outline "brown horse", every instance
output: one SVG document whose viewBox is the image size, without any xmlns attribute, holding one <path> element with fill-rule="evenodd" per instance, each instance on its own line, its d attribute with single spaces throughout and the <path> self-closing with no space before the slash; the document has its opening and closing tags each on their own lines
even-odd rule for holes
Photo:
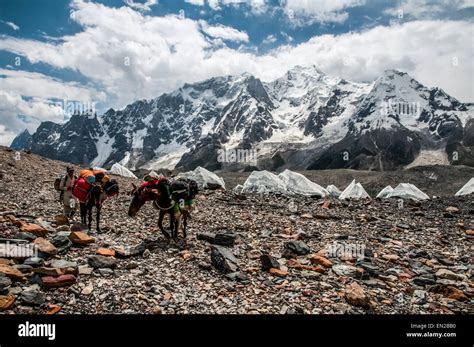
<svg viewBox="0 0 474 347">
<path fill-rule="evenodd" d="M 170 224 L 170 231 L 173 236 L 175 227 L 174 222 L 174 216 L 173 211 L 174 203 L 166 190 L 164 185 L 162 184 L 155 187 L 137 187 L 132 183 L 133 188 L 130 194 L 133 197 L 129 207 L 128 215 L 134 218 L 144 204 L 149 201 L 153 201 L 153 206 L 159 210 L 158 227 L 165 237 L 166 239 L 170 239 L 170 234 L 163 228 L 163 220 L 165 215 L 169 214 Z"/>
<path fill-rule="evenodd" d="M 89 231 L 91 230 L 92 218 L 92 211 L 93 207 L 96 207 L 96 220 L 97 232 L 100 233 L 101 232 L 100 225 L 100 215 L 103 202 L 108 198 L 115 195 L 119 194 L 119 188 L 117 180 L 111 180 L 102 185 L 98 184 L 93 185 L 88 194 L 86 202 L 80 204 L 81 223 L 86 224 L 86 215 L 88 218 L 88 227 Z"/>
</svg>

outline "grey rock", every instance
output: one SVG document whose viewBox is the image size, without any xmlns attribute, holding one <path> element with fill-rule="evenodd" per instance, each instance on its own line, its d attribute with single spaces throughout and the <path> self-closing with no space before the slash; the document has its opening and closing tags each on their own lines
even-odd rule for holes
<svg viewBox="0 0 474 347">
<path fill-rule="evenodd" d="M 45 295 L 40 291 L 36 289 L 28 289 L 26 290 L 21 292 L 20 297 L 21 300 L 24 304 L 38 306 L 44 303 L 45 301 Z"/>
<path fill-rule="evenodd" d="M 260 258 L 262 270 L 267 271 L 271 269 L 271 268 L 275 268 L 280 269 L 280 264 L 276 258 L 268 254 L 264 254 L 260 256 Z"/>
<path fill-rule="evenodd" d="M 291 240 L 285 244 L 285 248 L 283 253 L 283 257 L 288 258 L 292 258 L 297 256 L 309 254 L 311 251 L 309 247 L 302 241 Z"/>
<path fill-rule="evenodd" d="M 4 292 L 12 283 L 11 279 L 3 274 L 4 273 L 0 273 L 0 292 Z"/>
<path fill-rule="evenodd" d="M 198 233 L 196 236 L 197 239 L 209 242 L 209 243 L 223 246 L 227 246 L 231 247 L 235 244 L 236 235 L 232 233 L 226 233 L 222 232 L 216 233 L 212 233 L 206 232 L 208 233 Z"/>
<path fill-rule="evenodd" d="M 419 305 L 422 305 L 426 303 L 427 301 L 427 292 L 423 290 L 415 290 L 413 294 L 413 302 Z"/>
<path fill-rule="evenodd" d="M 413 283 L 420 286 L 433 285 L 436 283 L 436 278 L 434 275 L 430 274 L 424 274 L 422 275 L 417 277 L 413 279 Z"/>
<path fill-rule="evenodd" d="M 105 277 L 114 275 L 114 271 L 112 269 L 108 268 L 99 268 L 98 271 L 100 274 L 101 275 Z"/>
<path fill-rule="evenodd" d="M 88 261 L 89 265 L 96 269 L 99 268 L 115 268 L 116 266 L 117 261 L 115 258 L 111 257 L 107 257 L 99 255 L 93 255 L 88 257 Z"/>
<path fill-rule="evenodd" d="M 39 257 L 30 257 L 25 260 L 23 264 L 26 265 L 33 266 L 31 267 L 36 267 L 43 266 L 44 262 L 44 259 Z"/>
<path fill-rule="evenodd" d="M 332 267 L 332 271 L 335 273 L 340 276 L 344 276 L 356 278 L 359 276 L 359 272 L 356 267 L 349 265 L 341 264 L 337 264 Z"/>
<path fill-rule="evenodd" d="M 239 271 L 237 272 L 233 272 L 226 275 L 227 278 L 240 282 L 248 283 L 250 279 L 248 275 L 245 273 Z"/>
<path fill-rule="evenodd" d="M 221 246 L 213 245 L 211 248 L 211 263 L 214 267 L 220 271 L 225 272 L 236 272 L 238 268 L 238 261 L 231 251 L 226 248 Z"/>
</svg>

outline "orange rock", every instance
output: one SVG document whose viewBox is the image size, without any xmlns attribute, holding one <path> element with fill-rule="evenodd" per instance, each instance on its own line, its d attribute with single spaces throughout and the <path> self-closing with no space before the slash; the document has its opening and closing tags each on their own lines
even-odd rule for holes
<svg viewBox="0 0 474 347">
<path fill-rule="evenodd" d="M 169 301 L 172 297 L 171 293 L 168 292 L 164 294 L 164 300 Z"/>
<path fill-rule="evenodd" d="M 449 297 L 448 298 L 460 301 L 463 301 L 468 299 L 464 292 L 455 287 L 451 286 L 447 286 L 445 289 L 445 296 Z"/>
<path fill-rule="evenodd" d="M 103 248 L 99 248 L 96 252 L 96 254 L 104 256 L 110 256 L 114 257 L 115 255 L 115 250 L 111 249 Z"/>
<path fill-rule="evenodd" d="M 381 301 L 383 303 L 387 305 L 392 305 L 392 301 L 388 299 L 385 299 Z"/>
<path fill-rule="evenodd" d="M 274 268 L 272 268 L 269 270 L 270 274 L 271 274 L 278 277 L 286 277 L 288 274 L 288 272 L 278 269 Z"/>
<path fill-rule="evenodd" d="M 82 232 L 78 231 L 74 231 L 70 233 L 69 238 L 73 243 L 84 245 L 89 244 L 94 242 L 94 239 L 88 235 Z"/>
<path fill-rule="evenodd" d="M 284 229 L 284 234 L 289 235 L 291 235 L 293 232 L 291 227 L 288 227 Z"/>
<path fill-rule="evenodd" d="M 64 215 L 56 215 L 55 217 L 55 221 L 58 226 L 63 225 L 65 225 L 69 223 L 68 217 Z"/>
<path fill-rule="evenodd" d="M 42 237 L 46 236 L 47 232 L 48 231 L 41 226 L 34 224 L 28 223 L 21 221 L 20 224 L 21 222 L 20 230 L 24 232 L 28 232 L 34 234 L 35 236 Z"/>
<path fill-rule="evenodd" d="M 13 295 L 0 295 L 0 310 L 5 310 L 10 309 L 13 305 L 15 301 L 16 297 Z"/>
<path fill-rule="evenodd" d="M 470 229 L 472 230 L 467 230 L 464 232 L 468 235 L 474 235 L 474 229 Z"/>
<path fill-rule="evenodd" d="M 310 256 L 310 259 L 312 263 L 319 264 L 323 266 L 328 268 L 332 267 L 333 263 L 331 261 L 324 257 L 317 254 L 315 254 Z"/>
<path fill-rule="evenodd" d="M 49 315 L 55 314 L 59 312 L 61 309 L 62 308 L 58 305 L 52 304 L 48 304 L 47 309 L 47 310 L 46 314 Z"/>
<path fill-rule="evenodd" d="M 3 264 L 1 264 L 0 267 L 0 273 L 2 273 L 6 275 L 6 276 L 10 278 L 18 281 L 22 281 L 26 280 L 26 279 L 22 272 L 15 268 L 11 266 Z"/>
<path fill-rule="evenodd" d="M 322 208 L 327 209 L 329 209 L 331 206 L 331 202 L 330 200 L 326 200 L 326 202 L 325 200 L 322 206 Z"/>
<path fill-rule="evenodd" d="M 258 267 L 249 267 L 245 269 L 244 268 L 244 272 L 250 273 L 254 273 L 259 271 L 261 269 Z"/>
<path fill-rule="evenodd" d="M 302 268 L 302 264 L 297 260 L 292 258 L 287 260 L 286 265 L 291 268 L 301 269 Z"/>
<path fill-rule="evenodd" d="M 43 253 L 45 253 L 49 255 L 56 255 L 58 252 L 55 246 L 47 240 L 42 237 L 37 237 L 33 242 L 38 248 L 39 251 Z"/>
<path fill-rule="evenodd" d="M 400 259 L 401 258 L 397 255 L 391 254 L 385 254 L 381 256 L 383 257 L 382 258 L 389 261 L 396 261 Z"/>
<path fill-rule="evenodd" d="M 348 303 L 354 306 L 368 307 L 370 304 L 369 299 L 365 293 L 363 288 L 358 284 L 354 282 L 345 287 L 345 297 Z"/>
<path fill-rule="evenodd" d="M 323 267 L 319 266 L 314 266 L 302 265 L 301 269 L 305 270 L 318 272 L 321 273 L 325 273 L 326 270 Z"/>
<path fill-rule="evenodd" d="M 323 249 L 321 249 L 316 253 L 315 254 L 322 257 L 326 257 L 326 251 L 323 247 Z"/>
<path fill-rule="evenodd" d="M 0 265 L 7 265 L 11 264 L 11 261 L 9 259 L 1 258 L 0 259 Z"/>
<path fill-rule="evenodd" d="M 399 275 L 399 279 L 403 282 L 408 282 L 413 277 L 410 274 L 406 273 L 400 273 Z"/>
</svg>

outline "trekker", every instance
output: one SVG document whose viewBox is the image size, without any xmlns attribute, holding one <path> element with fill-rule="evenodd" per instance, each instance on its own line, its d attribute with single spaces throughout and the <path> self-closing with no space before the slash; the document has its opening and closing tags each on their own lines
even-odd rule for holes
<svg viewBox="0 0 474 347">
<path fill-rule="evenodd" d="M 67 173 L 61 180 L 59 188 L 62 192 L 61 196 L 61 200 L 63 204 L 64 210 L 64 214 L 69 218 L 73 217 L 74 213 L 75 213 L 76 203 L 75 199 L 72 194 L 72 189 L 75 177 L 74 176 L 74 169 L 70 167 L 67 167 Z"/>
</svg>

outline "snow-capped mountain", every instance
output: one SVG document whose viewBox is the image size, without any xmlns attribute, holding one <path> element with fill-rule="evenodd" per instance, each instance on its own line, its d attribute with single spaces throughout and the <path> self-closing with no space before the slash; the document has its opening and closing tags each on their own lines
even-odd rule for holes
<svg viewBox="0 0 474 347">
<path fill-rule="evenodd" d="M 263 169 L 291 169 L 348 167 L 362 169 L 389 170 L 403 167 L 422 157 L 429 151 L 440 153 L 452 164 L 474 165 L 474 107 L 456 100 L 437 88 L 429 89 L 404 73 L 393 70 L 387 71 L 373 83 L 356 83 L 325 74 L 313 66 L 303 67 L 297 66 L 275 81 L 265 83 L 247 73 L 237 76 L 216 77 L 198 83 L 188 84 L 171 93 L 164 94 L 154 99 L 137 101 L 120 110 L 109 109 L 104 115 L 74 115 L 67 123 L 60 125 L 49 122 L 42 123 L 32 138 L 32 151 L 51 158 L 108 167 L 117 162 L 131 169 L 175 169 L 189 170 L 199 166 L 211 169 L 236 169 L 248 166 L 257 166 Z M 219 152 L 223 150 L 246 149 L 258 152 L 258 163 L 239 162 L 233 164 L 219 161 Z"/>
</svg>

